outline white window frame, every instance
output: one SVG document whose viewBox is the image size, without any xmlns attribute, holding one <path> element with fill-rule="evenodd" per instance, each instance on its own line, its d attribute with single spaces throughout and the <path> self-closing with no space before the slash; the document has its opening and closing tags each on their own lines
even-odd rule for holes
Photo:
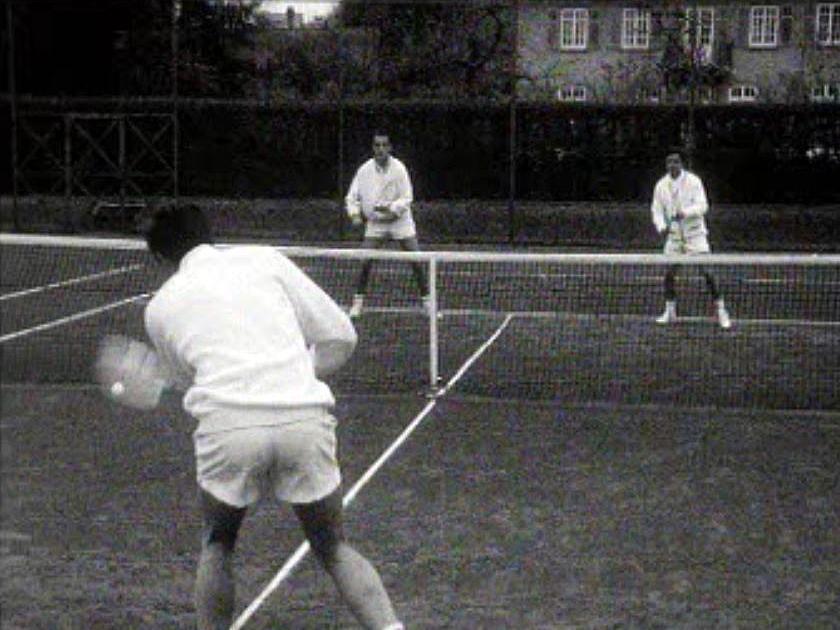
<svg viewBox="0 0 840 630">
<path fill-rule="evenodd" d="M 728 91 L 728 103 L 748 103 L 757 102 L 759 93 L 757 86 L 746 84 L 745 84 L 731 86 Z"/>
<path fill-rule="evenodd" d="M 836 46 L 840 45 L 840 3 L 820 3 L 816 5 L 816 35 L 817 43 L 823 46 Z"/>
<path fill-rule="evenodd" d="M 694 20 L 695 35 L 695 47 L 701 57 L 697 60 L 701 63 L 710 63 L 712 60 L 712 56 L 714 48 L 715 26 L 715 18 L 714 7 L 698 7 L 698 17 L 695 22 L 693 17 L 694 7 L 687 7 L 685 16 L 686 20 L 684 39 L 687 49 L 691 44 L 691 25 Z"/>
<path fill-rule="evenodd" d="M 562 102 L 587 102 L 587 90 L 586 86 L 577 84 L 568 84 L 558 89 L 557 94 L 558 100 Z"/>
<path fill-rule="evenodd" d="M 818 103 L 827 103 L 840 102 L 840 84 L 834 84 L 826 83 L 812 88 L 811 93 L 811 101 Z"/>
<path fill-rule="evenodd" d="M 589 9 L 585 8 L 562 8 L 558 17 L 559 23 L 559 46 L 561 50 L 586 50 L 588 46 L 589 22 Z"/>
<path fill-rule="evenodd" d="M 780 7 L 777 5 L 757 5 L 751 7 L 750 13 L 749 34 L 749 46 L 752 48 L 775 48 L 779 46 L 780 24 Z"/>
<path fill-rule="evenodd" d="M 651 18 L 651 10 L 646 8 L 624 8 L 622 19 L 622 48 L 626 50 L 647 50 L 650 46 L 650 39 L 652 19 Z"/>
<path fill-rule="evenodd" d="M 661 98 L 659 89 L 653 89 L 642 87 L 637 93 L 637 101 L 644 104 L 656 104 L 660 103 Z"/>
</svg>

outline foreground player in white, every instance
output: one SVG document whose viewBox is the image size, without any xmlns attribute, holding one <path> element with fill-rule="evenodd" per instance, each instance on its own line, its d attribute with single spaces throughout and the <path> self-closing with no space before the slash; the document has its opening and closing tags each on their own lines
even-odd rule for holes
<svg viewBox="0 0 840 630">
<path fill-rule="evenodd" d="M 411 207 L 413 200 L 413 190 L 407 169 L 401 161 L 391 155 L 391 144 L 388 134 L 375 132 L 372 143 L 373 157 L 362 164 L 356 172 L 345 200 L 347 214 L 356 226 L 366 222 L 363 245 L 364 249 L 377 249 L 394 240 L 404 251 L 418 251 L 419 247 Z M 361 314 L 373 263 L 369 260 L 363 263 L 350 312 L 352 318 Z M 421 295 L 424 308 L 429 311 L 428 287 L 423 266 L 419 263 L 412 263 L 412 270 Z"/>
<path fill-rule="evenodd" d="M 660 234 L 666 234 L 664 253 L 669 255 L 684 254 L 702 254 L 710 252 L 704 216 L 709 208 L 703 183 L 698 176 L 684 169 L 680 153 L 674 152 L 666 157 L 666 175 L 659 180 L 654 189 L 651 211 L 654 225 Z M 673 322 L 677 319 L 675 281 L 680 265 L 670 265 L 666 271 L 664 282 L 666 305 L 665 311 L 656 321 L 661 324 Z M 732 326 L 723 298 L 711 273 L 701 268 L 708 289 L 715 303 L 719 325 L 726 330 Z"/>
<path fill-rule="evenodd" d="M 376 568 L 344 541 L 339 467 L 336 457 L 336 421 L 330 413 L 335 401 L 328 386 L 318 378 L 341 368 L 353 352 L 357 339 L 352 323 L 335 302 L 287 258 L 267 247 L 243 246 L 222 249 L 213 247 L 207 220 L 196 206 L 158 211 L 145 235 L 150 253 L 174 271 L 146 307 L 145 324 L 161 363 L 176 386 L 185 389 L 183 408 L 199 421 L 193 437 L 204 527 L 195 594 L 199 629 L 229 628 L 236 604 L 232 559 L 239 529 L 247 510 L 265 493 L 292 505 L 311 547 L 360 623 L 367 629 L 402 629 Z"/>
</svg>

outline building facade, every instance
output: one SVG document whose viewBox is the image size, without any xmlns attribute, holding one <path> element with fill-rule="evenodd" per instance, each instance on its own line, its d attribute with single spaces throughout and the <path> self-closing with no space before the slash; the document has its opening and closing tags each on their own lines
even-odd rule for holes
<svg viewBox="0 0 840 630">
<path fill-rule="evenodd" d="M 550 0 L 520 4 L 518 24 L 518 94 L 522 99 L 582 102 L 655 104 L 669 102 L 726 103 L 756 102 L 770 103 L 840 102 L 840 2 L 780 2 L 740 0 L 663 0 L 644 2 L 625 0 Z"/>
</svg>

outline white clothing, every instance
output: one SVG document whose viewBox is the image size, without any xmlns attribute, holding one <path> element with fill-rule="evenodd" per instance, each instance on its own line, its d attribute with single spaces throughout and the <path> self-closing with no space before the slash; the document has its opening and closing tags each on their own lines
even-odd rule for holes
<svg viewBox="0 0 840 630">
<path fill-rule="evenodd" d="M 704 217 L 708 209 L 708 202 L 702 182 L 698 176 L 683 169 L 680 176 L 675 179 L 668 174 L 661 178 L 655 186 L 651 208 L 653 222 L 659 234 L 668 231 L 665 249 L 666 253 L 673 253 L 685 249 L 701 251 L 705 242 L 705 251 L 708 251 L 707 229 Z M 675 218 L 678 210 L 683 214 L 681 219 Z"/>
<path fill-rule="evenodd" d="M 279 425 L 266 425 L 195 435 L 196 475 L 199 486 L 224 503 L 238 508 L 255 504 L 263 497 L 272 495 L 279 501 L 300 504 L 316 501 L 332 493 L 341 484 L 341 474 L 337 458 L 336 421 L 328 412 L 301 417 L 298 421 Z"/>
<path fill-rule="evenodd" d="M 200 244 L 184 256 L 176 273 L 167 280 L 145 308 L 146 331 L 177 386 L 186 390 L 183 402 L 185 410 L 200 421 L 196 434 L 295 421 L 334 406 L 335 401 L 329 387 L 316 376 L 320 351 L 331 346 L 340 349 L 338 364 L 346 360 L 356 343 L 356 334 L 352 324 L 340 307 L 288 258 L 266 246 L 239 246 L 223 249 Z"/>
<path fill-rule="evenodd" d="M 710 247 L 706 234 L 698 234 L 687 238 L 671 232 L 666 240 L 664 251 L 665 255 L 686 254 L 701 254 L 710 252 Z"/>
<path fill-rule="evenodd" d="M 365 237 L 402 239 L 416 237 L 416 228 L 412 214 L 413 190 L 408 171 L 402 162 L 391 155 L 385 168 L 380 167 L 372 157 L 359 167 L 352 181 L 345 200 L 347 212 L 351 217 L 362 215 L 366 218 Z M 373 208 L 377 206 L 385 206 L 398 217 L 393 220 L 383 217 Z"/>
</svg>

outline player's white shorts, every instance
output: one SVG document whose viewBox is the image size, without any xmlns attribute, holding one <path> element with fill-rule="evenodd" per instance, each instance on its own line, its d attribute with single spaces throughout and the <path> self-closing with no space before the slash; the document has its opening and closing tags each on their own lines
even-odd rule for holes
<svg viewBox="0 0 840 630">
<path fill-rule="evenodd" d="M 416 227 L 414 221 L 409 217 L 403 217 L 391 223 L 386 223 L 368 220 L 366 224 L 365 231 L 365 238 L 401 240 L 416 237 Z"/>
<path fill-rule="evenodd" d="M 200 487 L 222 502 L 235 507 L 244 507 L 256 503 L 261 497 L 271 494 L 279 501 L 301 504 L 319 500 L 332 493 L 340 485 L 341 477 L 336 454 L 337 444 L 335 429 L 337 423 L 331 415 L 325 411 L 282 424 L 239 428 L 219 432 L 194 434 L 197 480 Z"/>
<path fill-rule="evenodd" d="M 695 254 L 710 253 L 710 248 L 708 240 L 705 234 L 692 235 L 687 237 L 681 237 L 671 233 L 667 238 L 663 252 L 667 255 L 680 254 Z"/>
</svg>

